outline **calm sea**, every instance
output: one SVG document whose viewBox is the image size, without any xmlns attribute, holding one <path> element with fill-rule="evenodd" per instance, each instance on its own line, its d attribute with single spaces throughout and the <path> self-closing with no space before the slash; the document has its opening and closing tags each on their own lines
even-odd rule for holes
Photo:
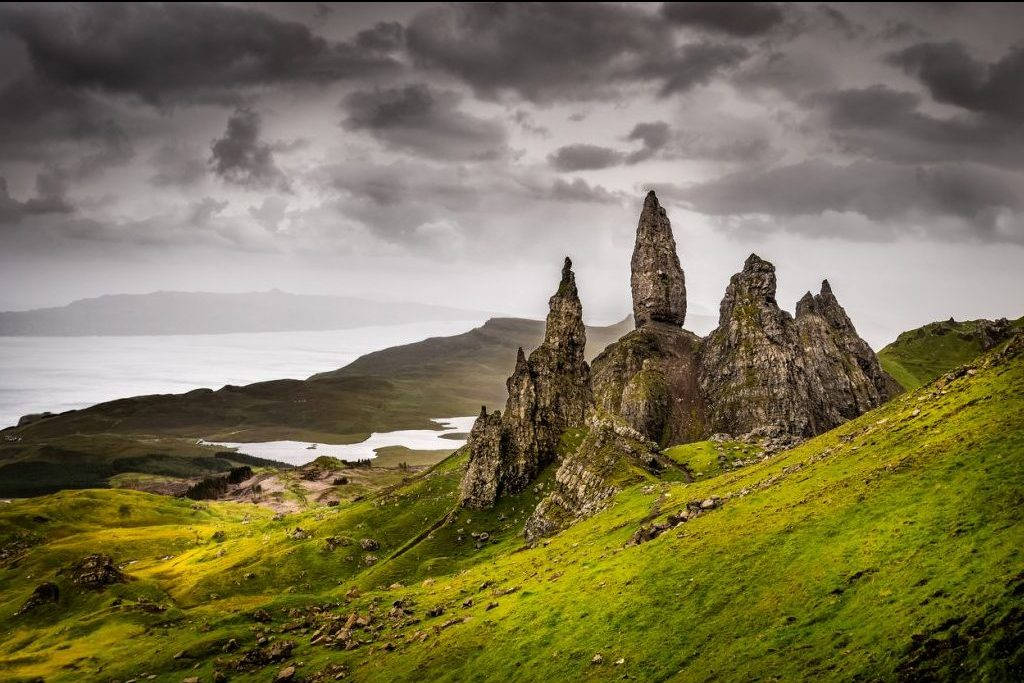
<svg viewBox="0 0 1024 683">
<path fill-rule="evenodd" d="M 45 411 L 60 412 L 122 397 L 160 393 L 179 393 L 202 387 L 219 388 L 226 384 L 240 385 L 269 379 L 304 378 L 316 373 L 340 368 L 365 353 L 432 337 L 458 334 L 482 324 L 483 320 L 430 322 L 329 331 L 252 333 L 209 335 L 103 337 L 0 337 L 0 427 L 15 424 L 21 415 Z"/>
</svg>

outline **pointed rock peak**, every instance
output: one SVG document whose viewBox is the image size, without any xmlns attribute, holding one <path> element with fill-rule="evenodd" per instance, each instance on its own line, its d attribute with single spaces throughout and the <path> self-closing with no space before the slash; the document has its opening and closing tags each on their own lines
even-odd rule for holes
<svg viewBox="0 0 1024 683">
<path fill-rule="evenodd" d="M 665 216 L 665 210 L 661 206 L 654 190 L 650 190 L 645 197 L 643 212 L 646 213 L 650 212 L 661 216 Z"/>
<path fill-rule="evenodd" d="M 484 419 L 487 417 L 487 410 L 486 405 L 482 405 L 481 408 L 480 415 L 479 413 L 479 418 Z"/>
<path fill-rule="evenodd" d="M 569 296 L 578 297 L 577 289 L 574 274 L 572 268 L 572 260 L 567 256 L 564 260 L 559 287 L 556 296 Z"/>
<path fill-rule="evenodd" d="M 523 347 L 519 346 L 517 353 L 516 368 L 517 370 L 526 364 L 526 357 L 524 352 Z"/>
<path fill-rule="evenodd" d="M 653 321 L 681 326 L 685 322 L 686 302 L 685 277 L 680 264 L 670 222 L 655 193 L 651 190 L 646 196 L 637 229 L 635 246 L 631 262 L 631 282 L 634 318 L 637 328 Z"/>
<path fill-rule="evenodd" d="M 761 258 L 755 253 L 751 253 L 744 263 L 743 272 L 770 272 L 774 273 L 774 266 L 769 262 Z"/>
<path fill-rule="evenodd" d="M 796 317 L 799 318 L 815 312 L 815 296 L 808 290 L 797 303 L 796 308 Z"/>
<path fill-rule="evenodd" d="M 829 281 L 826 279 L 824 279 L 821 284 L 820 293 L 823 296 L 827 295 L 831 296 L 833 295 L 831 287 Z"/>
</svg>

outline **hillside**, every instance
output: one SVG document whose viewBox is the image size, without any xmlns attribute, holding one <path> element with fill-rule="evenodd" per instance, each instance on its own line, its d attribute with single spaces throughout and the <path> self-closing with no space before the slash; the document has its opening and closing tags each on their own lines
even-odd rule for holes
<svg viewBox="0 0 1024 683">
<path fill-rule="evenodd" d="M 953 368 L 968 362 L 1007 338 L 1014 328 L 1024 328 L 1024 316 L 1014 321 L 990 321 L 985 319 L 958 322 L 953 319 L 935 322 L 900 334 L 896 341 L 888 345 L 879 352 L 878 356 L 883 368 L 906 389 L 915 389 L 931 381 Z"/>
<path fill-rule="evenodd" d="M 121 294 L 79 300 L 65 306 L 24 311 L 0 312 L 0 336 L 164 335 L 203 334 L 305 330 L 329 330 L 436 320 L 478 320 L 488 316 L 485 312 L 405 302 L 382 302 L 350 297 L 293 294 L 272 290 L 255 293 L 158 292 L 137 295 Z"/>
<path fill-rule="evenodd" d="M 375 431 L 436 428 L 430 418 L 477 414 L 482 404 L 503 407 L 506 395 L 505 380 L 514 365 L 517 347 L 534 348 L 543 336 L 543 322 L 499 317 L 463 334 L 430 339 L 369 354 L 342 369 L 301 380 L 277 380 L 216 390 L 202 389 L 182 394 L 132 397 L 96 405 L 0 432 L 0 495 L 51 492 L 65 487 L 104 486 L 109 478 L 123 472 L 164 473 L 163 459 L 170 455 L 178 457 L 212 456 L 213 450 L 195 446 L 198 436 L 214 441 L 259 441 L 285 439 L 354 444 Z M 616 325 L 588 329 L 588 355 L 592 357 L 625 332 L 627 320 Z"/>
<path fill-rule="evenodd" d="M 267 680 L 293 664 L 304 680 L 332 680 L 342 672 L 357 680 L 715 679 L 1014 680 L 1024 671 L 1021 552 L 1024 539 L 1024 336 L 1009 346 L 787 452 L 687 484 L 675 476 L 660 480 L 639 470 L 606 510 L 536 546 L 523 547 L 522 518 L 550 479 L 550 467 L 534 487 L 485 511 L 453 510 L 465 457 L 460 453 L 407 483 L 362 501 L 278 519 L 252 506 L 195 503 L 126 491 L 79 491 L 16 502 L 0 509 L 4 570 L 0 577 L 0 669 L 8 679 L 42 676 L 48 680 L 121 679 L 154 675 L 158 681 L 213 680 L 217 670 L 233 680 Z M 72 562 L 96 551 L 109 553 L 131 580 L 123 584 L 114 570 L 97 573 L 114 584 L 89 590 Z M 709 501 L 706 511 L 679 525 L 687 501 Z M 39 607 L 14 615 L 43 581 L 58 588 L 39 592 Z M 632 545 L 638 529 L 667 528 L 652 540 Z"/>
</svg>

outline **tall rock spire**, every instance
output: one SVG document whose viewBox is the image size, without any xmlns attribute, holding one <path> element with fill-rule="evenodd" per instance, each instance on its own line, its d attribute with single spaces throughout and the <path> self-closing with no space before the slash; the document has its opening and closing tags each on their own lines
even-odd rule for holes
<svg viewBox="0 0 1024 683">
<path fill-rule="evenodd" d="M 461 502 L 464 507 L 479 508 L 491 507 L 499 495 L 517 493 L 527 487 L 546 465 L 555 459 L 559 438 L 566 429 L 582 425 L 591 402 L 590 369 L 585 359 L 585 329 L 582 319 L 582 310 L 570 261 L 566 257 L 558 289 L 550 299 L 544 342 L 527 357 L 519 348 L 515 370 L 507 381 L 509 395 L 504 413 L 482 414 L 473 426 L 468 443 L 471 457 L 461 485 Z"/>
<path fill-rule="evenodd" d="M 660 322 L 682 327 L 685 319 L 686 303 L 685 277 L 678 257 L 670 223 L 664 208 L 660 206 L 654 191 L 650 191 L 646 196 L 638 225 L 635 246 L 631 262 L 631 284 L 635 324 L 638 328 L 650 322 Z"/>
</svg>

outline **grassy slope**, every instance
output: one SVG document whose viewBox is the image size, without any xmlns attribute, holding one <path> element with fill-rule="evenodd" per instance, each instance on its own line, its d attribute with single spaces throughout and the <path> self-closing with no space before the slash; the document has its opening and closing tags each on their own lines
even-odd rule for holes
<svg viewBox="0 0 1024 683">
<path fill-rule="evenodd" d="M 430 339 L 369 354 L 341 369 L 304 380 L 276 380 L 240 387 L 228 386 L 216 391 L 202 389 L 178 395 L 140 396 L 109 402 L 3 432 L 5 437 L 21 439 L 16 443 L 0 441 L 0 495 L 26 495 L 72 487 L 101 486 L 108 478 L 128 471 L 161 475 L 167 455 L 183 458 L 210 457 L 216 449 L 197 449 L 194 438 L 201 436 L 213 441 L 259 441 L 285 439 L 350 444 L 365 439 L 370 432 L 437 427 L 429 418 L 476 414 L 481 405 L 503 406 L 506 394 L 505 381 L 513 366 L 517 347 L 534 348 L 543 336 L 543 322 L 517 319 L 493 319 L 483 326 L 460 335 Z M 590 357 L 626 332 L 626 321 L 609 327 L 588 328 Z M 134 461 L 119 460 L 127 453 L 137 457 Z M 76 462 L 74 473 L 67 468 L 69 462 Z"/>
<path fill-rule="evenodd" d="M 148 672 L 171 682 L 195 674 L 208 681 L 226 640 L 236 637 L 248 650 L 261 628 L 245 616 L 259 605 L 272 610 L 271 637 L 293 640 L 306 677 L 331 665 L 349 666 L 355 680 L 508 680 L 618 678 L 701 680 L 808 679 L 1019 679 L 1024 659 L 1024 355 L 1007 362 L 912 393 L 770 460 L 689 484 L 640 482 L 619 494 L 611 508 L 536 548 L 522 548 L 522 520 L 540 495 L 534 488 L 486 513 L 465 511 L 393 560 L 388 558 L 451 510 L 463 461 L 458 454 L 412 482 L 366 501 L 273 521 L 267 512 L 239 505 L 196 504 L 126 491 L 71 491 L 0 507 L 0 535 L 29 531 L 46 540 L 28 551 L 16 568 L 0 571 L 0 678 L 47 676 L 47 680 L 122 679 Z M 312 645 L 308 628 L 280 634 L 288 609 L 322 605 L 340 616 L 375 605 L 382 631 L 358 635 L 370 642 L 351 652 Z M 137 580 L 97 595 L 77 593 L 55 574 L 59 566 L 99 548 L 115 556 Z M 638 547 L 623 547 L 639 524 L 711 495 L 730 497 L 717 509 Z M 56 579 L 62 589 L 61 603 L 28 616 L 11 616 L 39 581 Z M 326 536 L 378 539 L 380 561 L 368 568 L 357 545 L 325 550 Z M 396 598 L 415 601 L 416 624 L 394 625 L 382 614 Z M 131 609 L 139 595 L 169 606 L 162 615 Z M 232 680 L 265 680 L 283 664 L 232 676 Z M 468 532 L 487 531 L 492 539 L 477 551 Z M 312 540 L 294 540 L 288 535 L 297 525 L 313 534 Z M 354 585 L 364 592 L 346 606 L 344 594 Z M 424 610 L 444 605 L 445 615 L 428 619 Z M 216 530 L 227 532 L 223 544 L 209 540 Z M 440 629 L 452 616 L 469 620 Z M 116 595 L 129 606 L 110 607 Z"/>
<path fill-rule="evenodd" d="M 953 368 L 968 362 L 982 353 L 981 345 L 974 335 L 979 321 L 965 321 L 952 323 L 940 321 L 900 334 L 896 341 L 883 348 L 878 355 L 883 368 L 906 389 L 915 389 L 928 383 Z M 1024 317 L 1012 322 L 1015 327 L 1024 327 Z"/>
</svg>

